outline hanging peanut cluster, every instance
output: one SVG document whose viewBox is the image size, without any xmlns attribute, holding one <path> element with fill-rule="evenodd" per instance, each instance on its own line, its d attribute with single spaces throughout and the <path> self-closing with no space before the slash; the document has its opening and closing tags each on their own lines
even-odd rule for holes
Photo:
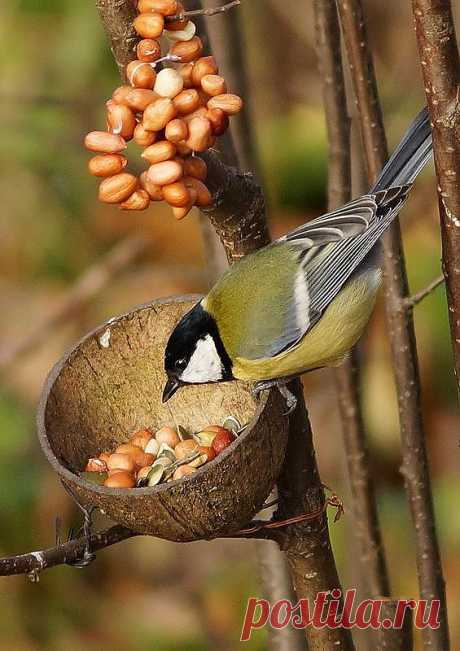
<svg viewBox="0 0 460 651">
<path fill-rule="evenodd" d="M 92 175 L 103 178 L 99 188 L 99 200 L 106 203 L 119 204 L 123 210 L 145 210 L 152 201 L 166 201 L 172 208 L 175 217 L 182 220 L 194 206 L 205 207 L 213 201 L 206 185 L 207 165 L 197 154 L 213 147 L 218 137 L 225 133 L 229 125 L 229 117 L 242 110 L 243 102 L 239 96 L 227 93 L 226 80 L 218 74 L 218 67 L 213 56 L 202 57 L 203 44 L 196 32 L 196 25 L 184 15 L 184 7 L 176 0 L 139 0 L 137 6 L 139 13 L 134 22 L 135 29 L 142 38 L 137 47 L 137 59 L 127 66 L 126 74 L 130 84 L 117 88 L 107 103 L 107 131 L 93 131 L 85 137 L 85 148 L 97 154 L 89 162 L 89 170 Z M 142 157 L 150 166 L 139 178 L 125 170 L 129 161 L 123 154 L 130 139 L 143 148 Z M 164 35 L 169 43 L 169 51 L 164 57 L 159 39 Z M 164 61 L 172 66 L 157 72 L 156 67 Z"/>
</svg>

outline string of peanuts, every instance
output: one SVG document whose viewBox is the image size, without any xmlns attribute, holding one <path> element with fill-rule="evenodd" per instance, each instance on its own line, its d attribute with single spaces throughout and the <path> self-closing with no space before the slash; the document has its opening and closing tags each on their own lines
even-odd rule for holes
<svg viewBox="0 0 460 651">
<path fill-rule="evenodd" d="M 89 173 L 102 179 L 99 188 L 99 200 L 105 203 L 118 204 L 124 210 L 146 210 L 152 202 L 167 201 L 177 219 L 183 219 L 194 206 L 203 207 L 212 204 L 212 197 L 205 183 L 207 176 L 207 164 L 196 154 L 214 147 L 217 138 L 225 133 L 229 126 L 229 117 L 241 111 L 244 101 L 237 95 L 228 93 L 225 79 L 219 73 L 217 64 L 213 56 L 202 56 L 203 44 L 196 32 L 196 26 L 185 14 L 184 6 L 177 0 L 137 0 L 138 15 L 134 21 L 134 28 L 142 39 L 137 46 L 137 59 L 127 65 L 126 74 L 129 84 L 117 88 L 107 103 L 107 131 L 92 131 L 85 138 L 85 147 L 95 154 L 88 163 Z M 126 171 L 128 160 L 123 153 L 131 140 L 143 148 L 142 157 L 150 167 L 138 177 Z M 163 56 L 160 39 L 164 35 L 169 43 L 169 52 Z M 169 67 L 156 71 L 159 63 L 167 63 Z"/>
</svg>

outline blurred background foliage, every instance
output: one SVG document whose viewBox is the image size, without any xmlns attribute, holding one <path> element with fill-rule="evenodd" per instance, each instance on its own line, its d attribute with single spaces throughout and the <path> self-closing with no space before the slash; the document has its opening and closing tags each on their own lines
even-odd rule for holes
<svg viewBox="0 0 460 651">
<path fill-rule="evenodd" d="M 6 555 L 53 545 L 55 515 L 60 514 L 65 523 L 78 523 L 78 516 L 39 450 L 34 431 L 34 410 L 46 373 L 68 345 L 101 321 L 154 297 L 206 290 L 206 251 L 203 246 L 197 214 L 178 224 L 161 204 L 140 215 L 125 214 L 96 202 L 96 181 L 86 173 L 87 155 L 80 146 L 85 131 L 104 127 L 103 106 L 119 79 L 93 3 L 64 0 L 9 0 L 0 4 L 0 192 L 3 200 L 0 215 L 0 351 L 5 351 L 35 329 L 55 309 L 80 275 L 125 236 L 138 232 L 149 240 L 148 254 L 125 271 L 67 324 L 48 333 L 44 343 L 0 372 L 0 554 Z M 97 562 L 83 573 L 66 567 L 47 572 L 35 586 L 22 577 L 0 579 L 0 649 L 20 651 L 173 650 L 235 649 L 247 597 L 261 594 L 252 544 L 224 541 L 181 546 L 140 538 L 101 553 Z M 315 61 L 311 2 L 250 0 L 239 10 L 250 89 L 248 107 L 256 135 L 273 234 L 279 234 L 326 209 L 327 153 L 320 80 Z M 450 604 L 453 641 L 460 639 L 460 566 L 457 559 L 460 527 L 456 498 L 460 490 L 458 448 L 459 423 L 444 290 L 439 288 L 415 310 L 435 500 Z M 398 419 L 381 304 L 363 343 L 365 412 L 394 594 L 417 597 L 412 533 L 401 479 Z M 424 100 L 408 3 L 387 3 L 365 0 L 390 141 L 393 145 Z M 403 225 L 411 286 L 416 292 L 440 273 L 440 247 L 434 176 L 432 170 L 422 178 L 404 214 Z M 350 503 L 333 381 L 328 370 L 305 378 L 323 480 Z M 355 550 L 352 516 L 348 508 L 347 517 L 331 529 L 345 587 L 359 584 L 359 559 Z M 246 648 L 265 649 L 265 633 L 259 633 Z"/>
</svg>

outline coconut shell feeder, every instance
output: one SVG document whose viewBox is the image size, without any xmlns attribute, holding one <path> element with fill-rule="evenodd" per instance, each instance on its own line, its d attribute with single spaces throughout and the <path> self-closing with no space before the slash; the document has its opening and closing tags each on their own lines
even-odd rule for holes
<svg viewBox="0 0 460 651">
<path fill-rule="evenodd" d="M 263 505 L 278 478 L 284 458 L 288 433 L 283 401 L 277 390 L 262 394 L 260 402 L 255 401 L 247 384 L 236 382 L 182 388 L 165 406 L 160 401 L 166 378 L 163 368 L 163 354 L 168 337 L 178 320 L 199 300 L 198 295 L 178 298 L 156 301 L 106 323 L 87 336 L 53 368 L 45 386 L 38 412 L 38 427 L 40 442 L 46 456 L 62 480 L 86 507 L 97 507 L 114 521 L 138 532 L 178 542 L 192 541 L 234 534 L 247 525 Z M 87 459 L 126 442 L 132 432 L 146 427 L 155 431 L 166 424 L 182 425 L 190 431 L 197 431 L 211 423 L 220 424 L 230 415 L 249 425 L 231 446 L 215 459 L 189 477 L 155 487 L 124 490 L 108 488 L 89 482 L 78 474 L 84 469 Z"/>
</svg>

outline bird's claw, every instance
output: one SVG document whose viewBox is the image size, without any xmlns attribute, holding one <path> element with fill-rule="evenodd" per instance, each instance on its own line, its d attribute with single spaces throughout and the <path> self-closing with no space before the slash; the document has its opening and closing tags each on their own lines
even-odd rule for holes
<svg viewBox="0 0 460 651">
<path fill-rule="evenodd" d="M 96 554 L 91 552 L 85 547 L 82 557 L 71 561 L 70 560 L 66 561 L 66 564 L 72 567 L 79 569 L 83 569 L 89 566 L 96 558 Z"/>
<path fill-rule="evenodd" d="M 286 401 L 287 411 L 282 414 L 285 416 L 290 416 L 295 410 L 299 401 L 294 394 L 289 389 L 287 385 L 293 378 L 287 378 L 282 380 L 264 381 L 259 382 L 253 387 L 252 392 L 253 396 L 259 400 L 261 392 L 272 389 L 275 386 Z"/>
<path fill-rule="evenodd" d="M 286 417 L 287 417 L 291 415 L 295 410 L 297 407 L 298 401 L 296 397 L 291 393 L 289 391 L 289 396 L 284 395 L 280 388 L 281 393 L 286 400 L 287 411 L 282 414 Z"/>
<path fill-rule="evenodd" d="M 253 398 L 259 401 L 262 392 L 269 389 L 271 387 L 267 387 L 263 386 L 265 384 L 263 383 L 257 383 L 252 389 L 251 391 Z"/>
</svg>

